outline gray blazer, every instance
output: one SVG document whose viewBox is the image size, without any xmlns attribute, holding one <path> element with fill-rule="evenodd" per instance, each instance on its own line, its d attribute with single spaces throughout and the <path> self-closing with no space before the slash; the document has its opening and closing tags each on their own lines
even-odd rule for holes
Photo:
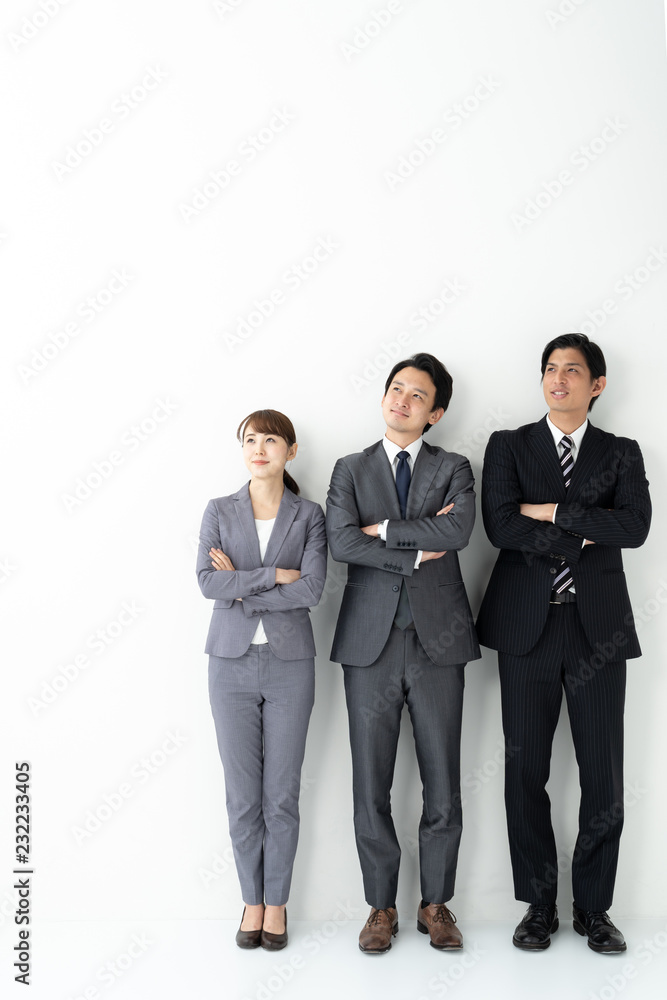
<svg viewBox="0 0 667 1000">
<path fill-rule="evenodd" d="M 413 470 L 405 520 L 401 519 L 395 480 L 381 440 L 362 452 L 341 459 L 335 464 L 327 500 L 327 534 L 333 559 L 348 564 L 348 574 L 330 659 L 348 665 L 367 666 L 376 660 L 387 641 L 398 604 L 402 581 L 406 581 L 411 611 L 420 642 L 433 662 L 439 665 L 464 663 L 481 657 L 456 551 L 467 546 L 475 518 L 474 480 L 468 459 L 423 442 Z M 389 517 L 386 543 L 359 530 Z M 446 551 L 446 555 L 413 568 L 418 550 Z M 436 516 L 437 511 L 453 501 L 454 507 L 449 514 Z"/>
<path fill-rule="evenodd" d="M 264 560 L 262 565 L 248 483 L 235 494 L 210 500 L 203 516 L 197 562 L 198 581 L 204 596 L 215 601 L 205 651 L 219 657 L 239 657 L 247 651 L 261 615 L 270 648 L 281 659 L 299 659 L 313 657 L 316 653 L 308 609 L 318 604 L 325 583 L 327 558 L 324 513 L 318 504 L 297 496 L 285 488 Z M 234 564 L 235 571 L 217 571 L 211 566 L 210 548 L 221 548 Z M 301 570 L 300 580 L 286 585 L 275 585 L 275 567 Z"/>
</svg>

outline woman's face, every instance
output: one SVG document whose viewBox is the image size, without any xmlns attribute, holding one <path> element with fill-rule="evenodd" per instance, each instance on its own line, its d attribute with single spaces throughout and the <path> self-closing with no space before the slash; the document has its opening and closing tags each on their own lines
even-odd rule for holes
<svg viewBox="0 0 667 1000">
<path fill-rule="evenodd" d="M 245 430 L 242 445 L 244 462 L 252 478 L 264 480 L 276 478 L 282 480 L 283 473 L 287 461 L 293 458 L 296 453 L 296 443 L 290 447 L 283 438 L 276 434 L 256 432 L 250 424 Z"/>
</svg>

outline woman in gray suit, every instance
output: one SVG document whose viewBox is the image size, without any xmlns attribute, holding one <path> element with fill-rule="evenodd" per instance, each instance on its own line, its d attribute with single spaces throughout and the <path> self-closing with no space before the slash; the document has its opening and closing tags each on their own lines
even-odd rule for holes
<svg viewBox="0 0 667 1000">
<path fill-rule="evenodd" d="M 287 944 L 286 910 L 299 827 L 298 797 L 307 730 L 314 697 L 314 643 L 309 611 L 320 599 L 326 576 L 326 541 L 323 511 L 318 504 L 297 496 L 300 489 L 284 467 L 297 453 L 294 427 L 287 417 L 275 410 L 258 410 L 242 420 L 237 433 L 251 480 L 237 493 L 210 501 L 203 516 L 197 566 L 198 581 L 204 596 L 215 601 L 206 647 L 209 658 L 209 693 L 224 772 L 231 839 L 245 907 L 236 942 L 240 947 L 278 950 Z"/>
</svg>

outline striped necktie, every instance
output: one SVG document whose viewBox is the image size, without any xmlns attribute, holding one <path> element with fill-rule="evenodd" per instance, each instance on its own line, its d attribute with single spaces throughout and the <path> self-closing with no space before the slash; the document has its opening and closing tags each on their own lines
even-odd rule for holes
<svg viewBox="0 0 667 1000">
<path fill-rule="evenodd" d="M 563 449 L 560 461 L 561 470 L 564 478 L 566 490 L 569 487 L 571 479 L 571 475 L 574 464 L 572 453 L 572 449 L 573 443 L 571 438 L 564 435 L 559 444 Z M 573 585 L 573 580 L 570 567 L 562 560 L 559 572 L 556 576 L 552 588 L 557 593 L 561 593 L 569 589 Z"/>
</svg>

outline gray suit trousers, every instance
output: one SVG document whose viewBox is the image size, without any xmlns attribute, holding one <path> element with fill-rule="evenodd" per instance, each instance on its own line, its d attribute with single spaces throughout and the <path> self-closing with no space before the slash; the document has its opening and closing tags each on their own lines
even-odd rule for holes
<svg viewBox="0 0 667 1000">
<path fill-rule="evenodd" d="M 314 700 L 314 659 L 282 660 L 274 655 L 268 644 L 252 644 L 246 653 L 237 658 L 209 657 L 209 692 L 220 754 L 224 769 L 229 827 L 243 901 L 249 905 L 284 905 L 288 900 L 299 829 L 298 803 L 301 771 L 310 716 Z"/>
<path fill-rule="evenodd" d="M 367 668 L 343 664 L 352 756 L 355 833 L 367 904 L 379 908 L 395 906 L 401 852 L 391 813 L 390 799 L 403 703 L 407 702 L 412 723 L 423 794 L 423 810 L 419 827 L 419 856 L 422 899 L 430 903 L 446 903 L 453 895 L 462 821 L 460 785 L 460 745 L 465 663 L 438 667 L 426 654 L 413 627 L 402 630 L 394 627 L 379 658 Z"/>
</svg>

